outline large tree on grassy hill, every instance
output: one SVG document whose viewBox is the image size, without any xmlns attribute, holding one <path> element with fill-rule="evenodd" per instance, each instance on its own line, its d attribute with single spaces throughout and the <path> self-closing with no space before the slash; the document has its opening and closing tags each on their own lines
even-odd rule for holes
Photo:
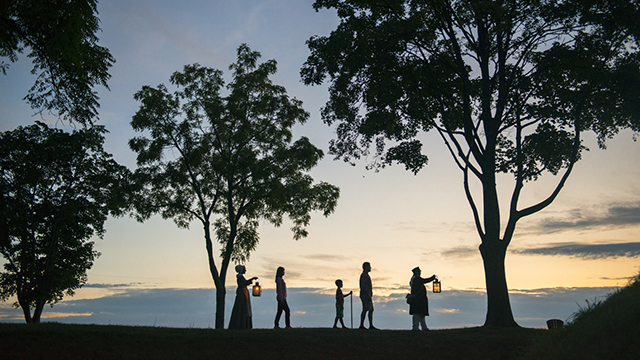
<svg viewBox="0 0 640 360">
<path fill-rule="evenodd" d="M 1 0 L 0 5 L 0 71 L 5 74 L 10 64 L 18 60 L 18 55 L 26 50 L 33 63 L 32 74 L 37 75 L 35 82 L 25 97 L 31 106 L 39 112 L 46 111 L 52 112 L 64 119 L 87 125 L 92 124 L 97 114 L 98 102 L 99 98 L 93 89 L 94 85 L 102 85 L 108 88 L 107 81 L 110 77 L 108 70 L 115 61 L 108 49 L 98 45 L 99 20 L 97 16 L 97 0 Z"/>
<path fill-rule="evenodd" d="M 22 308 L 26 323 L 39 323 L 45 304 L 53 305 L 65 296 L 72 296 L 87 280 L 86 272 L 99 254 L 93 250 L 92 235 L 102 236 L 105 232 L 104 224 L 109 214 L 120 214 L 126 205 L 128 170 L 118 164 L 103 149 L 105 129 L 99 126 L 67 133 L 39 122 L 33 125 L 0 134 L 0 251 L 5 261 L 4 270 L 0 274 L 0 300 L 5 301 L 15 295 L 18 301 L 13 305 Z"/>
<path fill-rule="evenodd" d="M 488 300 L 485 326 L 517 326 L 511 310 L 504 266 L 506 253 L 519 220 L 549 206 L 559 194 L 584 148 L 581 142 L 581 133 L 594 131 L 603 149 L 607 140 L 621 129 L 640 131 L 640 55 L 637 48 L 640 32 L 640 6 L 638 0 L 575 0 L 569 1 L 519 0 L 316 0 L 314 9 L 335 8 L 342 22 L 329 36 L 311 38 L 308 42 L 311 54 L 300 72 L 305 84 L 320 84 L 330 78 L 330 99 L 322 111 L 324 122 L 336 126 L 337 139 L 331 142 L 331 153 L 347 162 L 369 155 L 375 168 L 398 162 L 416 174 L 427 162 L 427 156 L 421 153 L 420 133 L 437 132 L 463 174 L 464 188 L 481 242 L 479 249 L 483 259 Z M 537 203 L 520 204 L 522 189 L 544 173 L 558 174 L 557 187 Z M 499 202 L 498 173 L 511 173 L 514 180 L 505 224 Z M 470 182 L 474 179 L 479 182 L 481 190 L 474 194 Z"/>
<path fill-rule="evenodd" d="M 165 219 L 173 219 L 178 227 L 187 228 L 196 218 L 203 227 L 209 267 L 216 290 L 216 310 L 215 329 L 224 328 L 225 286 L 227 271 L 231 261 L 245 262 L 259 242 L 258 224 L 263 219 L 279 227 L 286 214 L 293 222 L 292 231 L 296 240 L 306 236 L 311 212 L 319 209 L 326 217 L 333 212 L 339 195 L 339 188 L 323 182 L 315 184 L 308 173 L 323 156 L 323 151 L 313 146 L 305 136 L 292 143 L 291 128 L 297 123 L 304 123 L 309 116 L 298 99 L 290 99 L 283 87 L 272 83 L 269 77 L 276 72 L 276 61 L 271 60 L 258 64 L 260 54 L 251 50 L 247 45 L 240 45 L 237 54 L 237 62 L 231 65 L 232 77 L 226 96 L 221 94 L 224 84 L 221 71 L 194 64 L 185 66 L 182 72 L 174 72 L 169 81 L 178 88 L 172 94 L 163 84 L 156 87 L 144 86 L 134 97 L 142 103 L 131 123 L 134 129 L 146 134 L 130 140 L 130 146 L 138 155 L 136 177 L 143 188 L 136 203 L 137 217 L 141 222 L 157 212 Z M 220 254 L 215 253 L 212 232 L 220 245 Z M 216 264 L 217 254 L 222 263 Z"/>
</svg>

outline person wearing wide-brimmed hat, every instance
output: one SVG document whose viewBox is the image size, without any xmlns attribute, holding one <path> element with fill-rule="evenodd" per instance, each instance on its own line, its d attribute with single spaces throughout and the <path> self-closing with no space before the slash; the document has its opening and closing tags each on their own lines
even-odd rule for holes
<svg viewBox="0 0 640 360">
<path fill-rule="evenodd" d="M 412 330 L 419 330 L 420 325 L 423 330 L 428 330 L 426 323 L 426 316 L 429 316 L 427 293 L 425 285 L 426 283 L 434 281 L 436 278 L 436 274 L 428 278 L 421 278 L 421 269 L 418 267 L 412 269 L 413 275 L 410 281 L 410 285 L 411 289 L 409 305 L 410 305 L 410 313 L 412 316 Z"/>
</svg>

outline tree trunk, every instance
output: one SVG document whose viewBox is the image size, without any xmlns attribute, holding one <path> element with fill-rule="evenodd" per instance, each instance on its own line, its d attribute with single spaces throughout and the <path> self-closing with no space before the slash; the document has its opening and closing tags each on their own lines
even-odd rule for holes
<svg viewBox="0 0 640 360">
<path fill-rule="evenodd" d="M 483 179 L 482 177 L 485 235 L 481 234 L 482 240 L 480 247 L 484 267 L 488 306 L 484 327 L 519 327 L 514 319 L 510 303 L 505 268 L 505 259 L 508 242 L 500 239 L 501 228 L 500 213 L 495 174 L 495 141 L 490 140 L 487 146 L 486 155 L 488 159 L 483 165 Z"/>
<path fill-rule="evenodd" d="M 487 242 L 483 243 L 480 247 L 484 267 L 488 305 L 486 318 L 484 327 L 517 327 L 519 326 L 514 319 L 510 303 L 505 270 L 506 247 L 498 240 L 493 246 L 489 246 Z"/>
<path fill-rule="evenodd" d="M 30 307 L 28 302 L 22 300 L 20 295 L 18 293 L 18 301 L 21 308 L 22 308 L 23 314 L 25 318 L 26 323 L 28 324 L 32 323 L 32 319 L 30 311 Z"/>
<path fill-rule="evenodd" d="M 32 322 L 35 323 L 40 323 L 41 314 L 42 314 L 46 302 L 42 301 L 37 301 L 36 303 L 36 307 L 34 308 L 34 312 L 32 318 Z"/>
<path fill-rule="evenodd" d="M 215 329 L 224 329 L 225 306 L 225 302 L 226 290 L 224 284 L 221 284 L 221 286 L 216 286 L 216 306 L 215 325 Z"/>
<path fill-rule="evenodd" d="M 212 276 L 216 290 L 216 301 L 215 324 L 215 329 L 224 329 L 224 313 L 226 289 L 225 290 L 226 270 L 219 273 L 215 265 L 213 245 L 211 238 L 210 228 L 210 224 L 207 219 L 203 224 L 205 235 L 205 241 L 209 266 L 210 272 Z"/>
</svg>

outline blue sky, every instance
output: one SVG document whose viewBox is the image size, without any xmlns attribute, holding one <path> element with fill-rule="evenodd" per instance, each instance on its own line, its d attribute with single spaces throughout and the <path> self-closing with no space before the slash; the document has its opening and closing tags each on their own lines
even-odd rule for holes
<svg viewBox="0 0 640 360">
<path fill-rule="evenodd" d="M 328 218 L 313 214 L 308 238 L 294 241 L 286 223 L 280 228 L 260 226 L 260 244 L 247 263 L 248 276 L 259 276 L 266 290 L 262 298 L 254 299 L 256 327 L 270 327 L 275 307 L 272 278 L 278 265 L 286 268 L 294 326 L 328 326 L 332 324 L 334 279 L 343 278 L 347 290 L 354 289 L 364 261 L 371 261 L 376 295 L 376 322 L 380 327 L 397 329 L 410 327 L 404 299 L 413 266 L 421 266 L 425 275 L 436 273 L 443 282 L 443 293 L 430 295 L 430 325 L 437 328 L 482 325 L 485 316 L 484 275 L 478 247 L 479 241 L 462 187 L 462 176 L 436 134 L 420 135 L 430 164 L 415 176 L 400 166 L 392 166 L 377 173 L 365 170 L 366 160 L 351 166 L 326 155 L 311 175 L 318 181 L 326 181 L 342 188 L 337 211 Z M 277 59 L 279 71 L 272 80 L 287 89 L 289 95 L 302 100 L 311 117 L 307 124 L 294 128 L 294 137 L 306 136 L 326 153 L 334 131 L 320 120 L 320 109 L 327 99 L 326 86 L 304 87 L 298 73 L 309 53 L 304 41 L 315 35 L 327 35 L 339 23 L 334 11 L 314 11 L 309 0 L 162 1 L 102 0 L 98 6 L 101 23 L 100 44 L 109 48 L 116 59 L 108 90 L 97 87 L 101 103 L 99 123 L 108 128 L 106 146 L 117 161 L 133 169 L 136 161 L 126 142 L 135 135 L 128 123 L 139 106 L 132 95 L 144 85 L 167 84 L 170 75 L 187 64 L 196 63 L 226 71 L 235 58 L 237 48 L 242 42 L 263 54 L 262 60 Z M 507 259 L 507 274 L 515 316 L 522 325 L 543 327 L 546 318 L 566 319 L 583 303 L 626 284 L 628 278 L 640 272 L 640 145 L 625 130 L 609 141 L 607 151 L 598 150 L 594 136 L 584 135 L 585 145 L 591 149 L 576 166 L 562 193 L 550 208 L 519 222 Z M 46 320 L 87 323 L 206 327 L 214 321 L 213 284 L 208 269 L 201 227 L 196 223 L 188 230 L 179 229 L 170 221 L 155 217 L 142 224 L 128 217 L 107 220 L 105 238 L 94 240 L 101 254 L 88 274 L 88 285 L 43 313 Z M 10 130 L 38 119 L 67 130 L 73 129 L 48 114 L 33 117 L 34 112 L 22 99 L 34 81 L 29 59 L 23 54 L 0 79 L 0 131 Z M 551 176 L 526 185 L 522 200 L 531 204 L 547 196 L 558 180 Z M 0 321 L 19 319 L 22 311 L 0 302 Z M 498 177 L 503 203 L 512 189 L 509 176 Z M 232 308 L 234 274 L 228 277 L 227 312 Z M 353 310 L 358 313 L 361 305 L 356 297 Z"/>
</svg>

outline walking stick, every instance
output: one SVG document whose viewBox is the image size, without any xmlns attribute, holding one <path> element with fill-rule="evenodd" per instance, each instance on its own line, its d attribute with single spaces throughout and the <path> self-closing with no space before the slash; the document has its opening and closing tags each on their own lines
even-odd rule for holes
<svg viewBox="0 0 640 360">
<path fill-rule="evenodd" d="M 349 307 L 351 307 L 350 311 L 351 319 L 351 329 L 353 329 L 353 306 L 352 302 L 353 304 L 352 298 L 353 300 L 353 293 L 350 297 L 350 302 L 351 306 Z"/>
</svg>

